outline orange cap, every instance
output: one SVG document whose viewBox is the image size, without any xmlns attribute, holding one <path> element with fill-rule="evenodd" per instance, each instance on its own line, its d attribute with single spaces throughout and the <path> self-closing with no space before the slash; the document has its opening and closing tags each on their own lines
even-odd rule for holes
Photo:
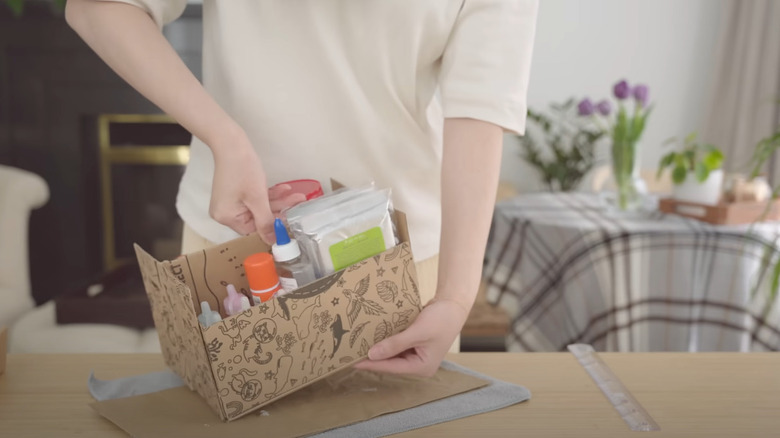
<svg viewBox="0 0 780 438">
<path fill-rule="evenodd" d="M 253 295 L 258 297 L 263 302 L 269 300 L 281 288 L 279 279 L 271 253 L 261 252 L 248 256 L 243 263 L 248 282 Z"/>
</svg>

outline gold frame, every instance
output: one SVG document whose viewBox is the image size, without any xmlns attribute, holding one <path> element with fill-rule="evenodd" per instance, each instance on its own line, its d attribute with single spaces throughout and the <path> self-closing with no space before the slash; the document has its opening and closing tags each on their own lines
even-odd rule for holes
<svg viewBox="0 0 780 438">
<path fill-rule="evenodd" d="M 99 164 L 100 168 L 102 212 L 103 218 L 103 257 L 104 269 L 109 271 L 129 261 L 129 259 L 117 259 L 114 224 L 112 187 L 111 178 L 111 165 L 116 164 L 161 165 L 187 165 L 191 153 L 189 145 L 149 145 L 133 147 L 116 147 L 111 144 L 110 123 L 161 123 L 176 124 L 175 119 L 163 114 L 100 114 L 98 120 Z"/>
</svg>

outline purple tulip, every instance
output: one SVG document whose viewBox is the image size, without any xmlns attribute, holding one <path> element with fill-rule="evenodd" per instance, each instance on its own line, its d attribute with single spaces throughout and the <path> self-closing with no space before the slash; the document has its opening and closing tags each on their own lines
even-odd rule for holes
<svg viewBox="0 0 780 438">
<path fill-rule="evenodd" d="M 610 114 L 611 110 L 611 106 L 610 102 L 606 100 L 602 100 L 596 105 L 596 109 L 600 114 L 604 116 L 608 116 Z"/>
<path fill-rule="evenodd" d="M 624 80 L 622 80 L 616 84 L 613 89 L 614 96 L 618 99 L 621 100 L 628 98 L 631 92 L 629 84 Z"/>
<path fill-rule="evenodd" d="M 578 112 L 580 116 L 589 116 L 593 114 L 595 110 L 593 103 L 588 98 L 584 98 L 578 105 Z"/>
<path fill-rule="evenodd" d="M 649 91 L 647 85 L 636 85 L 633 90 L 633 95 L 637 102 L 643 107 L 647 104 Z"/>
</svg>

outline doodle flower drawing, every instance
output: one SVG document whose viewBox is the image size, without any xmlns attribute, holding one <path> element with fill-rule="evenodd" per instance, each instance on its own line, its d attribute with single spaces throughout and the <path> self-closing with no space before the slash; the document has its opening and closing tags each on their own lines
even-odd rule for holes
<svg viewBox="0 0 780 438">
<path fill-rule="evenodd" d="M 323 310 L 325 311 L 318 313 L 320 314 L 314 313 L 314 327 L 319 330 L 320 333 L 324 333 L 328 328 L 333 320 L 333 319 L 328 310 Z"/>
<path fill-rule="evenodd" d="M 283 336 L 277 336 L 276 341 L 279 349 L 280 349 L 286 354 L 290 354 L 293 346 L 297 341 L 296 337 L 292 332 L 288 332 Z"/>
</svg>

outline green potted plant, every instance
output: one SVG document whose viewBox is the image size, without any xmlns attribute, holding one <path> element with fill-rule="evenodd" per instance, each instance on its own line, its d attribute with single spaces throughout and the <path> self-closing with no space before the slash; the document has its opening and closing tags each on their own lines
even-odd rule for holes
<svg viewBox="0 0 780 438">
<path fill-rule="evenodd" d="M 770 268 L 769 286 L 768 299 L 764 306 L 764 317 L 768 315 L 780 291 L 780 256 L 775 245 L 766 245 L 762 261 L 762 269 Z M 780 146 L 780 130 L 769 136 L 762 139 L 757 143 L 750 163 L 751 169 L 749 176 L 751 182 L 761 175 L 762 169 L 768 159 L 770 159 Z M 762 219 L 769 211 L 772 206 L 771 200 L 778 198 L 780 195 L 780 184 L 772 189 Z M 757 282 L 753 290 L 753 295 L 758 293 L 761 282 Z"/>
<path fill-rule="evenodd" d="M 698 143 L 696 132 L 688 135 L 682 142 L 680 150 L 670 152 L 662 157 L 659 163 L 657 178 L 667 169 L 671 170 L 671 176 L 674 184 L 673 197 L 679 200 L 710 205 L 715 205 L 720 201 L 723 181 L 723 154 L 715 145 Z M 677 139 L 673 138 L 666 141 L 665 144 L 676 143 Z"/>
<path fill-rule="evenodd" d="M 756 145 L 753 156 L 751 160 L 751 171 L 749 177 L 751 179 L 758 177 L 761 173 L 763 167 L 766 162 L 780 146 L 780 131 L 760 140 Z M 774 192 L 777 193 L 777 187 Z"/>
<path fill-rule="evenodd" d="M 604 132 L 595 128 L 592 124 L 577 117 L 575 113 L 575 102 L 573 98 L 561 104 L 554 103 L 550 104 L 550 116 L 528 109 L 528 119 L 532 124 L 525 137 L 518 137 L 522 150 L 522 158 L 537 170 L 549 190 L 571 191 L 577 188 L 586 174 L 592 169 L 596 161 L 595 154 L 596 143 L 604 136 Z"/>
</svg>

